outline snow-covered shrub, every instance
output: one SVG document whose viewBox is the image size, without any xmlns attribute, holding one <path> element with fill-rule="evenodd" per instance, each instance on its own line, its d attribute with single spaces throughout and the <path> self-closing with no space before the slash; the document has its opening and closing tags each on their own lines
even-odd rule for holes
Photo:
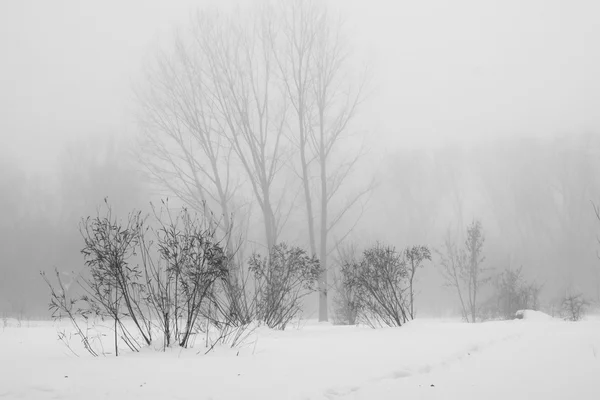
<svg viewBox="0 0 600 400">
<path fill-rule="evenodd" d="M 285 329 L 286 325 L 301 311 L 301 300 L 308 295 L 316 290 L 316 284 L 321 272 L 320 262 L 314 257 L 309 256 L 306 251 L 298 247 L 288 247 L 286 243 L 281 243 L 274 246 L 268 257 L 264 257 L 257 253 L 253 254 L 249 261 L 249 268 L 253 275 L 256 289 L 256 300 L 259 320 L 274 329 Z"/>
</svg>

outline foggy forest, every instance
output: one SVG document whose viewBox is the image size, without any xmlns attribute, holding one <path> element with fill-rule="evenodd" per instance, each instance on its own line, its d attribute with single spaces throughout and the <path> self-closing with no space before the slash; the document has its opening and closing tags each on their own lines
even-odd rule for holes
<svg viewBox="0 0 600 400">
<path fill-rule="evenodd" d="M 73 356 L 126 355 L 156 345 L 156 329 L 163 349 L 194 347 L 195 337 L 219 357 L 217 371 L 231 373 L 224 348 L 244 348 L 251 333 L 259 339 L 231 356 L 253 357 L 262 339 L 266 350 L 293 360 L 295 333 L 306 320 L 306 340 L 328 349 L 314 353 L 343 366 L 337 346 L 358 346 L 359 358 L 381 360 L 393 342 L 402 347 L 408 367 L 393 366 L 392 354 L 375 370 L 367 361 L 333 377 L 301 363 L 287 374 L 310 384 L 305 390 L 283 373 L 270 392 L 260 392 L 259 377 L 240 381 L 239 393 L 207 389 L 206 398 L 238 398 L 251 387 L 254 398 L 391 398 L 396 389 L 385 390 L 378 376 L 399 379 L 398 390 L 434 390 L 434 376 L 449 384 L 445 398 L 482 398 L 505 370 L 477 378 L 482 392 L 457 384 L 452 371 L 437 359 L 453 360 L 457 351 L 501 361 L 506 339 L 524 336 L 534 344 L 549 328 L 583 335 L 555 354 L 556 377 L 572 366 L 562 360 L 584 348 L 592 355 L 579 368 L 583 377 L 599 373 L 600 252 L 600 28 L 596 22 L 600 5 L 592 1 L 441 1 L 243 0 L 15 1 L 0 2 L 0 314 L 5 329 L 37 329 L 35 324 L 73 322 L 74 336 L 57 335 Z M 410 352 L 410 340 L 433 336 L 436 329 L 447 329 L 453 342 L 425 361 Z M 109 350 L 94 343 L 77 318 L 92 319 L 112 320 L 106 335 Z M 0 377 L 0 395 L 37 397 L 24 389 L 29 381 L 4 388 Z M 187 274 L 176 263 L 201 257 L 201 271 Z M 587 381 L 577 397 L 595 399 L 600 387 Z M 138 398 L 118 385 L 106 394 L 112 398 Z M 533 318 L 532 328 L 500 324 L 515 319 Z M 42 325 L 50 345 L 63 349 L 49 325 Z M 339 326 L 363 328 L 354 336 L 334 329 Z M 68 396 L 49 379 L 37 384 Z M 552 398 L 541 392 L 528 397 L 520 388 L 516 398 Z M 154 385 L 157 399 L 175 393 Z M 191 307 L 190 281 L 201 300 Z M 119 245 L 122 252 L 114 263 L 106 260 Z M 353 383 L 373 372 L 373 384 Z M 141 388 L 152 379 L 138 370 Z M 70 397 L 87 392 L 85 381 Z M 86 364 L 90 371 L 105 371 L 101 365 Z M 287 305 L 277 310 L 274 296 Z M 179 387 L 181 399 L 192 394 Z"/>
</svg>

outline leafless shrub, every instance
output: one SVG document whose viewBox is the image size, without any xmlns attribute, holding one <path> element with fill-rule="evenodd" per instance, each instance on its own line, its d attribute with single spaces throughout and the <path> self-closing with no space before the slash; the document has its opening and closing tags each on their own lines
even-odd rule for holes
<svg viewBox="0 0 600 400">
<path fill-rule="evenodd" d="M 258 319 L 273 329 L 285 329 L 286 325 L 301 311 L 301 300 L 306 296 L 315 291 L 315 286 L 321 271 L 319 262 L 314 256 L 310 257 L 303 249 L 296 247 L 289 247 L 284 242 L 274 246 L 268 258 L 254 253 L 249 262 L 249 267 L 255 279 Z"/>
<path fill-rule="evenodd" d="M 105 198 L 106 215 L 101 216 L 99 212 L 95 218 L 88 217 L 82 221 L 80 229 L 85 245 L 81 251 L 90 277 L 81 279 L 80 284 L 85 292 L 83 299 L 100 317 L 113 319 L 114 326 L 115 355 L 118 355 L 118 342 L 119 336 L 131 350 L 138 351 L 142 346 L 135 335 L 125 326 L 122 319 L 127 318 L 132 320 L 145 345 L 149 345 L 152 340 L 152 330 L 147 310 L 143 306 L 142 301 L 147 292 L 143 279 L 143 270 L 138 264 L 130 262 L 139 249 L 140 235 L 144 225 L 144 219 L 139 211 L 130 213 L 124 222 L 113 216 L 111 207 Z"/>
<path fill-rule="evenodd" d="M 355 290 L 359 312 L 359 319 L 366 324 L 374 328 L 380 326 L 401 326 L 410 319 L 410 301 L 407 295 L 409 288 L 408 281 L 409 273 L 407 265 L 402 253 L 397 252 L 393 247 L 378 244 L 373 247 L 365 250 L 360 262 L 345 265 L 341 270 L 350 289 Z"/>
<path fill-rule="evenodd" d="M 155 242 L 144 242 L 142 249 L 142 256 L 147 286 L 149 293 L 148 300 L 161 329 L 167 347 L 175 341 L 182 347 L 188 347 L 190 339 L 195 329 L 196 323 L 214 285 L 217 280 L 226 278 L 228 270 L 228 257 L 223 247 L 216 238 L 216 229 L 207 216 L 203 219 L 183 208 L 177 216 L 173 217 L 168 209 L 165 211 L 166 221 L 159 216 L 157 220 L 159 226 L 155 233 Z M 151 246 L 155 244 L 161 262 L 155 263 L 151 254 Z"/>
<path fill-rule="evenodd" d="M 91 313 L 88 309 L 77 306 L 81 299 L 68 298 L 66 293 L 65 286 L 61 278 L 58 270 L 55 270 L 57 286 L 53 286 L 49 279 L 44 272 L 40 272 L 42 277 L 50 289 L 50 299 L 49 308 L 53 320 L 59 321 L 64 318 L 68 318 L 86 351 L 96 358 L 99 354 L 92 346 L 87 330 L 83 330 L 79 321 L 80 318 L 87 320 Z M 74 354 L 78 356 L 72 349 L 70 345 L 65 340 L 66 337 L 65 332 L 59 332 L 58 337 Z"/>
<path fill-rule="evenodd" d="M 572 294 L 574 293 L 566 293 L 562 301 L 561 311 L 561 315 L 565 320 L 574 321 L 580 321 L 584 317 L 586 310 L 590 303 L 587 301 L 582 293 Z"/>
<path fill-rule="evenodd" d="M 91 315 L 112 320 L 116 356 L 119 352 L 119 340 L 127 345 L 130 350 L 139 351 L 142 346 L 151 344 L 157 329 L 162 333 L 163 348 L 176 344 L 182 347 L 189 347 L 196 333 L 199 319 L 215 300 L 213 295 L 216 282 L 227 281 L 230 256 L 216 237 L 216 222 L 208 211 L 201 217 L 183 208 L 174 218 L 164 202 L 160 213 L 154 212 L 157 229 L 152 229 L 144 224 L 148 217 L 142 217 L 139 212 L 130 213 L 126 221 L 122 222 L 113 217 L 107 202 L 107 215 L 83 220 L 81 231 L 85 245 L 82 251 L 87 268 L 86 277 L 79 277 L 75 283 L 84 293 L 79 299 L 67 299 L 64 286 L 57 271 L 58 286 L 56 290 L 46 276 L 42 274 L 51 291 L 50 309 L 57 318 L 68 316 L 91 355 L 99 355 L 93 350 L 88 336 L 78 324 L 78 317 L 87 320 Z M 214 325 L 228 338 L 233 337 L 230 319 Z M 233 342 L 238 343 L 243 333 L 239 332 Z M 249 324 L 236 324 L 239 329 Z M 124 324 L 125 318 L 133 324 Z"/>
</svg>

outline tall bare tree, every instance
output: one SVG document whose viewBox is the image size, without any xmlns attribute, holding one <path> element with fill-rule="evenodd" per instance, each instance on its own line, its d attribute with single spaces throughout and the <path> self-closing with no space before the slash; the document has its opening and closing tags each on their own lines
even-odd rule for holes
<svg viewBox="0 0 600 400">
<path fill-rule="evenodd" d="M 352 208 L 361 202 L 372 189 L 372 184 L 366 186 L 347 198 L 346 202 L 333 214 L 332 201 L 351 173 L 362 154 L 360 150 L 348 158 L 341 158 L 336 154 L 350 133 L 350 127 L 365 96 L 366 75 L 353 77 L 351 67 L 351 49 L 344 35 L 342 20 L 332 17 L 322 3 L 309 0 L 291 0 L 281 3 L 279 10 L 282 35 L 280 40 L 274 41 L 280 50 L 276 52 L 279 69 L 294 112 L 296 140 L 302 185 L 304 193 L 310 247 L 313 254 L 318 254 L 323 271 L 319 281 L 319 321 L 328 321 L 328 258 L 335 245 L 331 246 L 328 240 L 334 229 Z M 315 221 L 318 215 L 318 241 Z M 345 238 L 350 231 L 346 231 L 340 238 Z M 317 189 L 313 185 L 313 181 L 317 181 Z"/>
<path fill-rule="evenodd" d="M 456 245 L 456 241 L 449 230 L 446 238 L 444 252 L 437 252 L 441 260 L 441 272 L 444 277 L 446 286 L 454 288 L 458 295 L 461 305 L 463 318 L 468 322 L 476 322 L 479 315 L 478 310 L 478 297 L 483 286 L 491 280 L 490 276 L 486 274 L 488 269 L 483 267 L 483 263 L 485 259 L 483 255 L 483 246 L 485 239 L 480 221 L 474 220 L 467 228 L 467 235 L 464 243 L 464 247 L 461 248 Z"/>
<path fill-rule="evenodd" d="M 192 18 L 189 35 L 176 37 L 174 51 L 160 54 L 155 67 L 147 76 L 148 88 L 140 97 L 143 112 L 142 117 L 145 126 L 146 164 L 154 177 L 165 187 L 197 210 L 202 211 L 205 201 L 223 213 L 225 231 L 230 231 L 233 223 L 230 216 L 236 209 L 236 193 L 242 181 L 247 183 L 262 212 L 266 245 L 269 250 L 274 246 L 283 224 L 282 201 L 275 198 L 273 184 L 283 165 L 284 144 L 282 139 L 287 105 L 280 84 L 275 81 L 270 29 L 264 15 L 257 13 L 247 20 L 238 15 L 225 16 L 215 12 L 200 12 Z M 234 176 L 246 175 L 244 179 L 233 180 Z"/>
<path fill-rule="evenodd" d="M 349 127 L 364 96 L 366 79 L 352 79 L 349 48 L 343 34 L 341 21 L 329 16 L 323 4 L 306 0 L 288 0 L 278 4 L 268 4 L 231 14 L 200 12 L 192 20 L 190 35 L 177 37 L 174 51 L 160 54 L 158 62 L 148 76 L 149 89 L 140 96 L 145 124 L 146 162 L 153 176 L 167 189 L 198 210 L 204 201 L 215 206 L 224 214 L 226 231 L 231 231 L 230 214 L 235 212 L 242 187 L 251 193 L 260 210 L 264 227 L 264 241 L 269 252 L 277 242 L 294 205 L 294 191 L 288 191 L 282 171 L 293 163 L 300 165 L 298 176 L 304 196 L 311 254 L 319 256 L 324 272 L 319 280 L 320 298 L 319 319 L 327 321 L 327 259 L 333 248 L 329 239 L 338 225 L 353 207 L 360 204 L 372 186 L 359 190 L 334 212 L 333 199 L 356 166 L 361 150 L 346 160 L 339 150 L 350 132 Z M 294 147 L 298 149 L 298 159 L 290 163 L 289 157 Z M 232 178 L 243 175 L 237 182 Z M 338 239 L 346 237 L 345 231 Z"/>
</svg>

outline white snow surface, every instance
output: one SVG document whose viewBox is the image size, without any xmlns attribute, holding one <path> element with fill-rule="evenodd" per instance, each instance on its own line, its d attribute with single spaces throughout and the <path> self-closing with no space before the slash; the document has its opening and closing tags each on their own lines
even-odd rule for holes
<svg viewBox="0 0 600 400">
<path fill-rule="evenodd" d="M 172 349 L 162 352 L 151 350 L 114 356 L 93 358 L 75 346 L 77 338 L 71 339 L 80 357 L 75 357 L 56 337 L 56 324 L 48 322 L 23 322 L 19 328 L 11 321 L 3 328 L 0 320 L 0 399 L 207 399 L 314 400 L 353 399 L 456 399 L 465 400 L 496 399 L 600 399 L 600 319 L 573 323 L 540 316 L 536 313 L 526 313 L 525 319 L 471 324 L 444 320 L 416 320 L 400 328 L 373 329 L 360 327 L 344 327 L 308 322 L 282 332 L 259 328 L 248 340 L 244 347 L 237 349 L 221 347 L 206 355 L 195 350 Z"/>
<path fill-rule="evenodd" d="M 540 311 L 532 310 L 519 310 L 516 314 L 517 316 L 521 316 L 523 320 L 530 321 L 548 321 L 553 319 L 554 318 L 547 314 Z"/>
</svg>

